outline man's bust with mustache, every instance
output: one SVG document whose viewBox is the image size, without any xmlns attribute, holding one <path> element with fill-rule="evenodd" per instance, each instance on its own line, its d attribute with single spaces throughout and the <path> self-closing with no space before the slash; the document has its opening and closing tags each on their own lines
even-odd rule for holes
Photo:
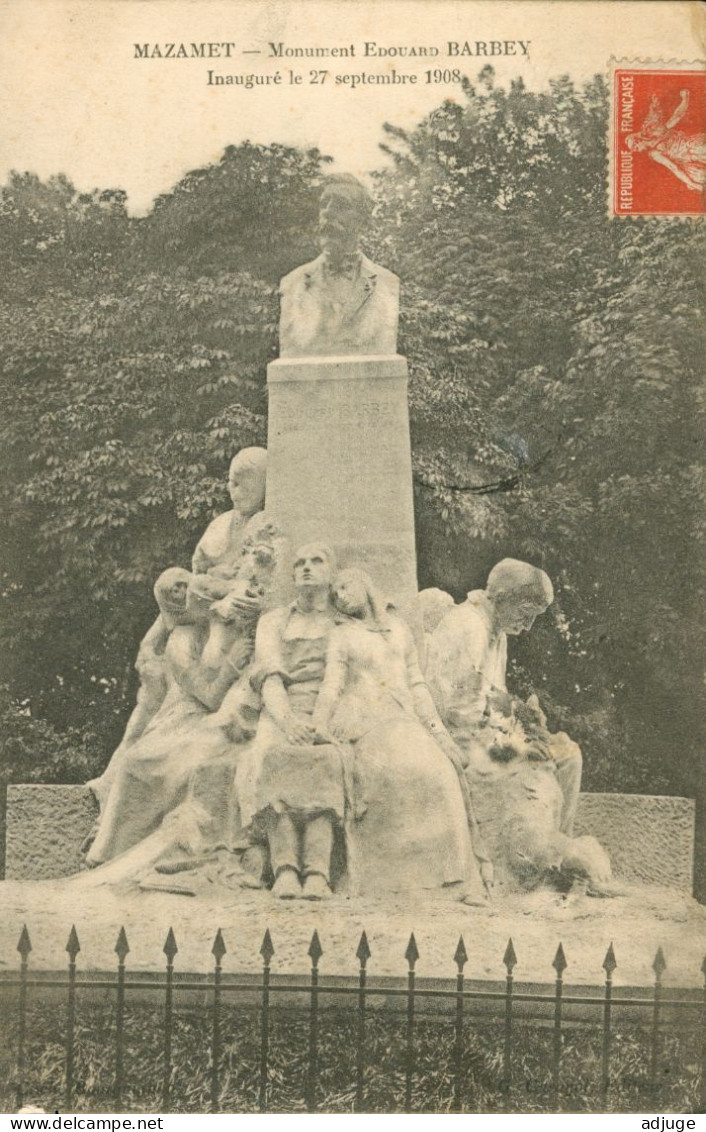
<svg viewBox="0 0 706 1132">
<path fill-rule="evenodd" d="M 360 355 L 394 355 L 397 351 L 397 331 L 399 307 L 399 279 L 391 272 L 367 259 L 359 249 L 360 238 L 370 219 L 373 203 L 365 187 L 349 174 L 328 177 L 321 192 L 319 218 L 319 237 L 322 253 L 317 259 L 294 270 L 281 281 L 280 357 Z"/>
</svg>

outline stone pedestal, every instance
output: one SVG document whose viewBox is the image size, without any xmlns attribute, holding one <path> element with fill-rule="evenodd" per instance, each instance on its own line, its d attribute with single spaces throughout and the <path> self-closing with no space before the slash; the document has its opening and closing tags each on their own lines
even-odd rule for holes
<svg viewBox="0 0 706 1132">
<path fill-rule="evenodd" d="M 398 355 L 279 359 L 268 366 L 269 410 L 266 510 L 280 522 L 293 547 L 318 538 L 333 544 L 342 567 L 355 565 L 367 569 L 383 592 L 403 605 L 416 595 L 417 588 L 406 360 Z"/>
<path fill-rule="evenodd" d="M 694 842 L 694 801 L 684 798 L 611 794 L 580 794 L 575 831 L 576 835 L 591 834 L 599 839 L 609 853 L 615 875 L 622 880 L 690 892 Z M 89 834 L 97 814 L 97 802 L 87 786 L 14 784 L 8 787 L 6 877 L 15 880 L 59 878 L 78 871 L 82 863 L 81 842 Z"/>
</svg>

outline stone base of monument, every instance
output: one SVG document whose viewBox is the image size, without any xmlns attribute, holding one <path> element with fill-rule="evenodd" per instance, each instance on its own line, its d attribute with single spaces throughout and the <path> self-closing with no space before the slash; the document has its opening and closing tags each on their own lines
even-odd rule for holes
<svg viewBox="0 0 706 1132">
<path fill-rule="evenodd" d="M 324 903 L 278 900 L 267 890 L 207 888 L 198 897 L 96 884 L 96 872 L 58 879 L 79 862 L 77 846 L 90 829 L 95 810 L 89 791 L 82 787 L 12 786 L 8 792 L 8 879 L 0 885 L 0 976 L 18 969 L 17 941 L 26 922 L 32 942 L 31 968 L 39 972 L 65 969 L 65 944 L 74 924 L 82 947 L 78 959 L 81 971 L 114 971 L 117 932 L 124 925 L 130 945 L 129 968 L 136 973 L 164 970 L 163 944 L 171 926 L 177 939 L 176 971 L 207 974 L 213 967 L 211 947 L 220 927 L 227 943 L 224 971 L 255 975 L 261 968 L 260 946 L 266 929 L 270 929 L 275 949 L 273 972 L 305 975 L 311 965 L 307 952 L 315 927 L 324 951 L 320 966 L 323 976 L 356 976 L 356 946 L 364 929 L 372 951 L 370 976 L 401 976 L 406 972 L 404 953 L 412 930 L 421 955 L 416 968 L 420 976 L 441 977 L 454 974 L 453 954 L 462 933 L 470 958 L 466 973 L 469 979 L 500 979 L 505 975 L 502 959 L 510 936 L 517 953 L 516 981 L 551 984 L 555 973 L 550 965 L 560 941 L 568 959 L 567 985 L 600 986 L 604 978 L 603 959 L 612 941 L 617 958 L 616 987 L 652 986 L 654 975 L 652 965 L 658 946 L 666 956 L 665 987 L 701 987 L 706 911 L 689 896 L 693 839 L 693 803 L 683 799 L 612 795 L 582 795 L 579 816 L 580 832 L 595 833 L 610 850 L 619 876 L 630 882 L 624 895 L 606 899 L 544 891 L 503 897 L 485 908 L 465 906 L 452 889 L 374 898 L 334 896 Z"/>
<path fill-rule="evenodd" d="M 593 834 L 609 852 L 616 876 L 627 881 L 668 887 L 686 892 L 691 892 L 694 842 L 694 802 L 681 797 L 605 794 L 581 794 L 578 808 L 576 834 Z M 98 809 L 92 794 L 85 786 L 20 785 L 9 785 L 7 800 L 6 877 L 15 880 L 60 878 L 78 871 L 81 865 L 80 845 L 91 829 Z"/>
<path fill-rule="evenodd" d="M 506 898 L 485 909 L 460 904 L 452 891 L 390 895 L 385 899 L 331 897 L 325 904 L 279 900 L 266 890 L 217 891 L 193 898 L 161 892 L 83 886 L 84 875 L 69 881 L 7 881 L 0 883 L 0 976 L 19 971 L 17 944 L 25 923 L 33 945 L 29 964 L 33 972 L 66 971 L 66 942 L 74 925 L 82 948 L 77 959 L 80 973 L 116 971 L 115 946 L 120 928 L 125 927 L 130 948 L 128 967 L 131 972 L 164 972 L 164 943 L 171 926 L 179 948 L 174 965 L 178 975 L 190 973 L 207 975 L 213 971 L 213 941 L 220 928 L 228 949 L 222 966 L 226 975 L 259 973 L 263 967 L 260 950 L 266 929 L 274 942 L 273 974 L 306 976 L 310 969 L 309 946 L 316 928 L 323 950 L 320 975 L 357 977 L 356 949 L 365 930 L 371 951 L 368 976 L 400 977 L 406 974 L 405 951 L 413 931 L 420 955 L 416 970 L 420 977 L 452 977 L 455 973 L 454 954 L 461 934 L 468 952 L 467 978 L 500 980 L 505 974 L 503 955 L 511 937 L 518 959 L 514 980 L 551 985 L 556 975 L 551 965 L 560 941 L 567 959 L 566 985 L 599 987 L 604 981 L 603 959 L 612 942 L 618 965 L 613 981 L 616 987 L 652 987 L 654 980 L 653 961 L 660 946 L 666 959 L 665 992 L 684 987 L 701 994 L 706 911 L 690 897 L 672 889 L 637 886 L 627 895 L 604 900 L 581 896 L 567 898 L 545 891 Z"/>
</svg>

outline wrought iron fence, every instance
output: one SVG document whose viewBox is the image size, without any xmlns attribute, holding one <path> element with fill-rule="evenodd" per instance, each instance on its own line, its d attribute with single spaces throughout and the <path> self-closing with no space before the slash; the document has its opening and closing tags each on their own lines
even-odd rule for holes
<svg viewBox="0 0 706 1132">
<path fill-rule="evenodd" d="M 319 1024 L 322 996 L 336 996 L 356 1013 L 354 1111 L 365 1111 L 366 1035 L 374 999 L 380 997 L 395 1005 L 404 1017 L 404 1111 L 412 1111 L 417 1017 L 424 1006 L 444 1004 L 453 1030 L 452 1078 L 452 1111 L 463 1112 L 462 1084 L 465 1050 L 465 1028 L 471 1003 L 481 1003 L 503 1022 L 502 1093 L 504 1110 L 511 1110 L 513 1093 L 513 1052 L 519 1004 L 533 1004 L 553 1030 L 551 1046 L 551 1095 L 554 1112 L 561 1108 L 563 1034 L 567 1007 L 587 1008 L 602 1027 L 600 1099 L 605 1110 L 611 1090 L 611 1056 L 616 1010 L 628 1007 L 649 1021 L 649 1086 L 652 1094 L 657 1087 L 661 1038 L 667 1014 L 701 1032 L 701 1105 L 706 1110 L 706 956 L 701 967 L 704 978 L 703 994 L 694 988 L 674 989 L 666 997 L 662 978 L 667 965 L 661 946 L 653 960 L 654 984 L 635 995 L 617 994 L 612 979 L 618 964 L 611 942 L 602 964 L 604 979 L 601 991 L 565 991 L 564 974 L 568 964 L 561 942 L 552 960 L 554 979 L 538 991 L 517 989 L 513 975 L 518 959 L 510 938 L 502 960 L 506 973 L 502 989 L 486 980 L 484 990 L 469 986 L 464 972 L 469 959 L 462 936 L 452 957 L 457 971 L 450 987 L 439 987 L 437 979 L 418 979 L 415 968 L 420 955 L 413 932 L 404 953 L 407 969 L 404 978 L 384 980 L 372 985 L 369 979 L 370 946 L 364 930 L 357 947 L 358 974 L 347 981 L 320 982 L 320 963 L 323 951 L 318 932 L 314 931 L 307 952 L 311 964 L 308 977 L 273 976 L 274 943 L 268 928 L 259 951 L 263 964 L 259 977 L 233 975 L 224 979 L 223 963 L 227 948 L 220 928 L 212 944 L 213 970 L 207 980 L 188 974 L 175 981 L 176 939 L 171 927 L 162 950 L 167 961 L 163 977 L 128 979 L 126 963 L 130 950 L 124 926 L 120 929 L 116 943 L 117 969 L 114 974 L 80 979 L 76 961 L 81 948 L 74 926 L 67 941 L 68 969 L 66 975 L 31 975 L 29 962 L 32 946 L 26 925 L 16 946 L 21 958 L 19 977 L 2 978 L 0 989 L 17 990 L 17 1035 L 14 1078 L 16 1107 L 22 1107 L 25 1093 L 28 997 L 48 990 L 66 992 L 64 1110 L 72 1112 L 75 1084 L 74 1060 L 77 992 L 89 988 L 114 993 L 114 1111 L 120 1111 L 125 1087 L 126 992 L 159 993 L 163 998 L 161 1111 L 169 1113 L 172 1103 L 172 1049 L 175 992 L 208 991 L 210 1016 L 210 1111 L 221 1112 L 221 1024 L 225 995 L 256 995 L 259 1018 L 259 1059 L 258 1108 L 268 1112 L 271 1016 L 279 995 L 300 998 L 308 1016 L 307 1066 L 304 1096 L 307 1111 L 317 1112 L 319 1101 Z"/>
</svg>

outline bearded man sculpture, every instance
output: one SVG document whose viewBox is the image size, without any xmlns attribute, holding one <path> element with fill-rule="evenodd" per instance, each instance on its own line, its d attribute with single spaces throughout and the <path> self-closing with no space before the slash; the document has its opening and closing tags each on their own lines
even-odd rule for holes
<svg viewBox="0 0 706 1132">
<path fill-rule="evenodd" d="M 612 895 L 616 891 L 607 854 L 595 838 L 572 836 L 581 778 L 582 762 L 580 748 L 563 732 L 551 734 L 535 696 L 525 703 L 508 693 L 506 685 L 507 638 L 530 629 L 537 616 L 545 611 L 554 599 L 551 581 L 543 570 L 515 559 L 504 559 L 491 570 L 485 590 L 472 591 L 465 602 L 447 612 L 431 635 L 428 643 L 426 675 L 440 714 L 466 759 L 466 774 L 479 821 L 480 830 L 498 875 L 511 886 L 533 887 L 553 873 L 563 873 L 566 878 L 582 877 L 594 895 Z"/>
</svg>

